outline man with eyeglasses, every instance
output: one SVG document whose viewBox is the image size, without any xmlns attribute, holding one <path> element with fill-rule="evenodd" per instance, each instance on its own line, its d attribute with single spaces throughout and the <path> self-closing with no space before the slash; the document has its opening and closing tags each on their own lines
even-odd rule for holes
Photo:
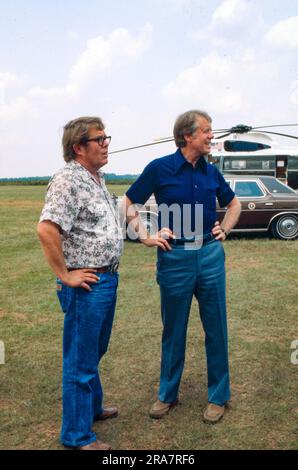
<svg viewBox="0 0 298 470">
<path fill-rule="evenodd" d="M 107 190 L 101 169 L 108 161 L 108 148 L 111 138 L 105 134 L 104 125 L 99 117 L 80 117 L 65 124 L 62 141 L 64 158 L 66 165 L 54 175 L 49 184 L 45 202 L 38 226 L 38 234 L 48 263 L 57 277 L 57 294 L 64 314 L 63 353 L 63 415 L 61 435 L 61 442 L 66 446 L 83 450 L 111 450 L 110 444 L 100 441 L 92 430 L 93 421 L 116 417 L 118 413 L 117 407 L 103 407 L 103 392 L 98 370 L 99 362 L 107 350 L 109 342 L 115 310 L 118 281 L 118 266 L 123 247 L 122 233 L 117 211 L 112 198 Z"/>
<path fill-rule="evenodd" d="M 175 122 L 174 135 L 177 151 L 172 154 L 152 161 L 126 193 L 126 211 L 129 223 L 139 234 L 139 238 L 146 246 L 158 246 L 157 279 L 160 288 L 161 304 L 161 314 L 163 326 L 161 367 L 158 399 L 151 408 L 149 413 L 151 418 L 162 418 L 174 407 L 178 404 L 179 387 L 184 365 L 188 318 L 193 296 L 198 300 L 201 319 L 205 333 L 205 343 L 207 359 L 208 387 L 208 403 L 203 416 L 206 422 L 215 423 L 223 417 L 230 393 L 226 316 L 224 250 L 222 243 L 237 222 L 240 212 L 240 204 L 235 195 L 216 167 L 207 163 L 205 157 L 211 150 L 212 129 L 210 116 L 206 112 L 191 110 L 179 116 Z M 133 205 L 145 203 L 153 192 L 159 208 L 159 232 L 155 235 L 148 234 Z M 216 208 L 216 198 L 221 206 L 229 208 L 221 224 L 217 221 Z M 162 221 L 164 209 L 176 207 L 165 226 Z M 201 207 L 202 212 L 196 210 Z"/>
</svg>

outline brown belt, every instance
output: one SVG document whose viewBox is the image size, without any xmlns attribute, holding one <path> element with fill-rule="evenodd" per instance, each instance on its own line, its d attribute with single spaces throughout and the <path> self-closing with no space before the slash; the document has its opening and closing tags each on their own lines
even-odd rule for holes
<svg viewBox="0 0 298 470">
<path fill-rule="evenodd" d="M 119 264 L 117 263 L 118 264 L 104 266 L 102 267 L 93 267 L 75 268 L 68 268 L 68 271 L 71 271 L 81 269 L 93 269 L 97 272 L 100 273 L 104 273 L 109 272 L 114 273 L 118 271 Z"/>
</svg>

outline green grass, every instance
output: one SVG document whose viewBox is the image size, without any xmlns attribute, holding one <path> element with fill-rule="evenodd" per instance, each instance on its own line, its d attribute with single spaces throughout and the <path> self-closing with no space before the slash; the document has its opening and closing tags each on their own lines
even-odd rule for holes
<svg viewBox="0 0 298 470">
<path fill-rule="evenodd" d="M 225 243 L 227 259 L 227 295 L 228 301 L 232 397 L 230 409 L 223 421 L 212 427 L 202 422 L 202 413 L 207 399 L 204 341 L 196 305 L 193 303 L 189 325 L 186 363 L 180 391 L 181 405 L 163 420 L 153 421 L 148 418 L 148 409 L 158 393 L 161 325 L 159 310 L 159 294 L 155 279 L 155 251 L 136 243 L 126 242 L 120 270 L 121 277 L 116 316 L 109 350 L 102 363 L 102 375 L 107 403 L 118 404 L 121 415 L 115 420 L 95 424 L 94 428 L 102 439 L 112 443 L 114 449 L 295 449 L 298 445 L 298 415 L 297 382 L 298 366 L 290 364 L 291 342 L 298 338 L 297 307 L 298 240 L 291 242 L 276 241 L 263 236 L 233 237 Z M 0 449 L 61 449 L 59 434 L 61 415 L 61 346 L 62 318 L 55 292 L 55 279 L 44 260 L 35 231 L 45 192 L 43 187 L 8 187 L 0 187 L 0 251 L 1 271 L 0 294 L 0 340 L 4 341 L 6 350 L 6 363 L 0 366 Z M 125 187 L 112 185 L 112 190 L 121 196 L 125 191 Z"/>
</svg>

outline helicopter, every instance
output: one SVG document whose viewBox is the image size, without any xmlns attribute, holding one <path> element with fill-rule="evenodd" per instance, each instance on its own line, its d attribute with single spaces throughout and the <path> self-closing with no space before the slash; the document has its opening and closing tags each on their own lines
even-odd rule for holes
<svg viewBox="0 0 298 470">
<path fill-rule="evenodd" d="M 298 139 L 298 136 L 270 130 L 267 129 L 286 127 L 293 127 L 298 126 L 296 122 L 295 124 L 278 124 L 252 127 L 247 125 L 241 124 L 225 129 L 217 129 L 213 131 L 214 137 L 211 143 L 211 150 L 210 154 L 206 156 L 208 162 L 217 166 L 220 171 L 225 175 L 231 174 L 252 175 L 264 175 L 273 176 L 298 191 L 298 147 L 283 146 L 276 142 L 272 136 L 280 136 L 293 139 Z M 157 139 L 155 141 L 110 152 L 112 154 L 133 150 L 163 143 L 170 142 L 174 140 L 173 136 Z"/>
</svg>

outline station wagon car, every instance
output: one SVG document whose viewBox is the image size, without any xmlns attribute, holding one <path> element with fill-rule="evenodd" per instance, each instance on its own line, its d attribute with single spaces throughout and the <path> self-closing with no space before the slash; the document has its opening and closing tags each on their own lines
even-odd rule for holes
<svg viewBox="0 0 298 470">
<path fill-rule="evenodd" d="M 274 177 L 268 176 L 226 175 L 225 178 L 237 196 L 241 203 L 242 209 L 238 223 L 232 232 L 267 232 L 272 234 L 275 238 L 286 240 L 295 239 L 298 235 L 298 193 L 291 188 Z M 139 213 L 149 232 L 154 234 L 158 229 L 157 211 L 158 209 L 154 197 L 151 197 L 145 204 L 143 208 Z M 217 203 L 217 208 L 218 220 L 222 222 L 227 208 L 220 208 Z"/>
<path fill-rule="evenodd" d="M 240 218 L 233 232 L 271 232 L 275 238 L 288 240 L 298 237 L 298 193 L 291 188 L 274 177 L 266 176 L 229 175 L 225 178 L 233 190 L 240 201 L 242 208 Z M 223 219 L 226 210 L 218 206 L 217 210 L 219 221 Z"/>
</svg>

